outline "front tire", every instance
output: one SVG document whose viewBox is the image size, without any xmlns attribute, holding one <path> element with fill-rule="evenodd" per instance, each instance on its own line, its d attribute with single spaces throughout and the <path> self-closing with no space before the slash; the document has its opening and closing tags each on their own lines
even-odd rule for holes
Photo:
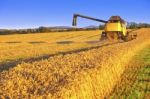
<svg viewBox="0 0 150 99">
<path fill-rule="evenodd" d="M 102 42 L 102 40 L 106 40 L 107 39 L 106 32 L 102 32 L 100 39 Z"/>
</svg>

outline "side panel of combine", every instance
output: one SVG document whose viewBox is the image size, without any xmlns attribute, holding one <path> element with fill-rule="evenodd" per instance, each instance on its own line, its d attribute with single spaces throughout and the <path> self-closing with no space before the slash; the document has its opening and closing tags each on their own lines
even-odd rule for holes
<svg viewBox="0 0 150 99">
<path fill-rule="evenodd" d="M 123 36 L 126 36 L 127 34 L 126 25 L 124 24 L 122 24 L 122 30 Z"/>
<path fill-rule="evenodd" d="M 120 22 L 116 22 L 118 23 L 106 23 L 105 30 L 107 32 L 120 31 L 121 33 L 122 30 Z"/>
</svg>

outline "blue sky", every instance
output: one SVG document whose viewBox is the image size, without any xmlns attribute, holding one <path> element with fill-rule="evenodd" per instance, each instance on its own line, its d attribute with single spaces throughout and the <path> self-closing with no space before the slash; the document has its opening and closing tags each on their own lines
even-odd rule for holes
<svg viewBox="0 0 150 99">
<path fill-rule="evenodd" d="M 67 26 L 71 26 L 73 13 L 79 13 L 85 15 L 91 16 L 97 18 L 108 20 L 109 17 L 113 15 L 119 15 L 127 21 L 144 22 L 150 23 L 150 0 L 0 0 L 0 28 L 6 28 L 10 29 L 15 28 L 30 28 L 42 26 L 58 26 L 62 25 Z M 101 23 L 99 23 L 95 22 L 84 19 L 79 19 L 79 26 L 97 25 Z"/>
</svg>

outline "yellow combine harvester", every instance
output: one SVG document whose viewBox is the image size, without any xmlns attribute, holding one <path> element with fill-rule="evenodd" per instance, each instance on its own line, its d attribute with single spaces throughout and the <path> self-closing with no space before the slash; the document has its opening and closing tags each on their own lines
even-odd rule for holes
<svg viewBox="0 0 150 99">
<path fill-rule="evenodd" d="M 107 21 L 103 20 L 90 17 L 78 14 L 74 14 L 73 19 L 73 26 L 76 26 L 77 24 L 77 17 L 85 18 L 88 19 L 100 22 L 105 23 L 105 27 L 103 32 L 102 32 L 100 40 L 106 40 L 115 41 L 122 40 L 127 41 L 135 39 L 137 36 L 138 35 L 134 32 L 128 32 L 126 29 L 126 22 L 119 16 L 111 16 L 109 20 Z"/>
</svg>

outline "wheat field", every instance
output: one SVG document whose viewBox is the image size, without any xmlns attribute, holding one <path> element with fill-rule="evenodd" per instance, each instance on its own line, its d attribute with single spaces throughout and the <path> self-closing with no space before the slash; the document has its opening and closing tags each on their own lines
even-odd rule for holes
<svg viewBox="0 0 150 99">
<path fill-rule="evenodd" d="M 80 49 L 91 47 L 94 45 L 89 43 L 91 42 L 89 41 L 98 41 L 100 36 L 101 31 L 81 31 L 77 32 L 67 32 L 59 33 L 61 32 L 52 33 L 34 34 L 28 34 L 8 35 L 0 36 L 0 62 L 3 63 L 14 62 L 16 62 L 24 60 L 28 60 L 41 57 L 48 56 L 46 57 L 53 55 L 65 52 L 69 52 Z"/>
<path fill-rule="evenodd" d="M 32 34 L 12 35 L 0 36 L 0 59 L 1 65 L 0 80 L 0 97 L 3 98 L 17 99 L 15 98 L 26 99 L 32 98 L 35 99 L 97 99 L 102 99 L 109 95 L 109 94 L 117 83 L 121 81 L 120 77 L 127 68 L 135 54 L 150 44 L 150 29 L 141 29 L 135 32 L 138 32 L 138 38 L 132 41 L 127 42 L 119 43 L 102 44 L 96 43 L 99 39 L 101 31 L 85 31 L 77 32 L 55 33 L 36 34 Z"/>
</svg>

